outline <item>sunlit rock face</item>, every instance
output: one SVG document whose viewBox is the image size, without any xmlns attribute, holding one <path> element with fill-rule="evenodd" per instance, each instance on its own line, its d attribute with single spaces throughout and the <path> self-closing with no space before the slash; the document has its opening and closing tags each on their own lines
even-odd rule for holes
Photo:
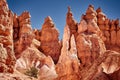
<svg viewBox="0 0 120 80">
<path fill-rule="evenodd" d="M 106 50 L 104 43 L 101 38 L 102 37 L 101 32 L 97 24 L 97 14 L 92 5 L 89 5 L 88 9 L 87 10 L 85 15 L 82 15 L 82 18 L 79 24 L 78 25 L 78 35 L 76 37 L 76 44 L 78 52 L 78 57 L 80 60 L 82 64 L 80 64 L 84 67 L 91 65 L 99 56 L 99 55 L 104 53 Z"/>
<path fill-rule="evenodd" d="M 12 30 L 13 26 L 13 13 L 10 11 L 6 2 L 6 0 L 0 0 L 0 72 L 8 72 L 13 73 L 14 63 L 15 65 L 15 59 L 13 47 L 13 28 Z"/>
<path fill-rule="evenodd" d="M 77 48 L 78 52 L 78 56 L 81 61 L 82 65 L 85 66 L 91 65 L 99 56 L 99 55 L 104 53 L 106 51 L 105 46 L 103 42 L 96 34 L 88 35 L 83 34 L 79 34 L 76 39 Z"/>
<path fill-rule="evenodd" d="M 79 72 L 79 64 L 80 66 L 79 61 L 77 55 L 77 51 L 75 41 L 74 35 L 73 34 L 70 38 L 70 30 L 68 26 L 66 25 L 64 29 L 63 39 L 63 43 L 61 44 L 63 45 L 61 50 L 61 54 L 58 62 L 56 66 L 56 70 L 58 74 L 58 78 L 57 76 L 56 80 L 76 80 L 80 79 Z"/>
<path fill-rule="evenodd" d="M 75 20 L 73 15 L 71 11 L 71 9 L 72 8 L 68 7 L 68 11 L 66 15 L 66 23 L 68 26 L 70 30 L 70 37 L 72 34 L 77 35 L 76 33 L 78 28 L 78 26 L 77 28 L 78 24 Z"/>
<path fill-rule="evenodd" d="M 104 39 L 105 37 L 104 41 L 107 49 L 110 50 L 108 49 L 113 50 L 120 52 L 119 44 L 120 40 L 119 39 L 120 27 L 119 23 L 120 23 L 119 19 L 113 20 L 111 20 L 108 18 L 107 17 L 102 11 L 101 8 L 99 8 L 96 10 L 97 14 L 98 22 L 97 23 L 99 27 L 102 32 Z"/>
<path fill-rule="evenodd" d="M 21 15 L 14 14 L 10 11 L 6 2 L 6 0 L 0 0 L 0 80 L 120 80 L 120 28 L 119 19 L 113 20 L 111 20 L 103 13 L 101 7 L 96 10 L 95 10 L 93 5 L 89 5 L 85 13 L 81 17 L 81 19 L 79 23 L 74 20 L 73 14 L 70 7 L 68 7 L 68 11 L 66 15 L 66 24 L 64 28 L 63 38 L 60 42 L 59 37 L 59 33 L 54 24 L 50 16 L 46 17 L 43 24 L 41 29 L 32 29 L 31 22 L 30 20 L 31 16 L 29 12 L 28 11 L 24 11 Z M 30 70 L 34 67 L 37 71 L 37 74 L 33 69 L 29 75 L 24 73 Z M 32 77 L 37 76 L 37 79 Z"/>
<path fill-rule="evenodd" d="M 42 24 L 41 34 L 40 38 L 41 44 L 39 48 L 39 50 L 45 54 L 47 56 L 51 56 L 55 63 L 57 63 L 57 62 L 59 58 L 61 46 L 59 40 L 58 36 L 59 38 L 59 33 L 57 29 L 56 29 L 54 24 L 51 18 L 52 17 L 47 16 L 49 17 L 46 17 L 43 26 Z"/>
<path fill-rule="evenodd" d="M 40 70 L 38 74 L 39 75 L 38 79 L 41 80 L 53 80 L 58 77 L 58 73 L 57 75 L 55 68 L 55 65 L 51 57 L 49 56 L 45 58 L 41 61 L 42 65 L 40 68 Z"/>
</svg>

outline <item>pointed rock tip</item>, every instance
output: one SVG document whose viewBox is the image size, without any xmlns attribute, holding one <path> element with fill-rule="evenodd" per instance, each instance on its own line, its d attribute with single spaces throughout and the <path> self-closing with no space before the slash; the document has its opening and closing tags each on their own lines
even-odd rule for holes
<svg viewBox="0 0 120 80">
<path fill-rule="evenodd" d="M 52 21 L 52 18 L 49 16 L 48 16 L 45 18 L 45 22 L 50 21 Z"/>
<path fill-rule="evenodd" d="M 120 23 L 120 21 L 118 17 L 115 22 L 117 25 Z"/>
<path fill-rule="evenodd" d="M 103 11 L 102 10 L 101 7 L 97 7 L 99 8 L 95 11 L 98 13 Z"/>
<path fill-rule="evenodd" d="M 68 12 L 71 12 L 71 8 L 72 7 L 68 6 Z"/>
<path fill-rule="evenodd" d="M 91 3 L 88 7 L 90 7 L 94 9 L 94 7 Z"/>
<path fill-rule="evenodd" d="M 71 15 L 72 17 L 72 13 L 71 8 L 72 7 L 68 6 L 68 10 L 67 15 Z"/>
<path fill-rule="evenodd" d="M 30 11 L 26 11 L 22 12 L 22 14 L 18 17 L 22 16 L 23 17 L 28 16 L 26 17 L 31 18 L 31 16 L 29 12 Z"/>
</svg>

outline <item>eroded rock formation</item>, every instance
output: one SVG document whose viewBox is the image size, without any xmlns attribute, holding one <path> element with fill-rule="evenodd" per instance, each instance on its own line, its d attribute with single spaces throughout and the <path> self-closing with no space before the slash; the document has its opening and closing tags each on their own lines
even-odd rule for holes
<svg viewBox="0 0 120 80">
<path fill-rule="evenodd" d="M 77 25 L 77 22 L 75 20 L 71 11 L 71 9 L 72 8 L 68 7 L 68 11 L 66 17 L 66 24 L 69 26 L 70 30 L 70 35 L 74 34 L 75 36 L 78 28 Z"/>
<path fill-rule="evenodd" d="M 100 7 L 96 10 L 95 10 L 93 5 L 89 5 L 87 10 L 85 14 L 83 14 L 79 23 L 75 21 L 75 20 L 71 11 L 70 7 L 68 7 L 68 11 L 66 15 L 66 25 L 64 29 L 63 39 L 60 41 L 58 37 L 59 37 L 59 33 L 54 24 L 50 16 L 46 17 L 41 29 L 40 30 L 36 29 L 33 30 L 31 25 L 30 18 L 31 18 L 30 13 L 26 11 L 24 12 L 19 16 L 16 14 L 14 14 L 10 11 L 6 2 L 6 0 L 0 0 L 0 80 L 120 80 L 120 38 L 120 24 L 119 19 L 114 20 L 110 20 L 102 11 Z M 33 70 L 29 75 L 25 73 L 31 70 L 31 68 L 35 68 L 35 71 Z M 36 76 L 38 77 L 34 78 L 32 78 Z M 35 72 L 37 70 L 37 73 Z"/>
<path fill-rule="evenodd" d="M 81 61 L 81 62 L 84 67 L 90 65 L 97 59 L 99 55 L 104 53 L 106 51 L 105 46 L 103 42 L 100 37 L 101 37 L 101 32 L 97 24 L 97 19 L 96 15 L 97 15 L 96 11 L 95 11 L 93 6 L 91 5 L 90 4 L 87 10 L 85 15 L 82 15 L 82 19 L 78 25 L 78 34 L 76 38 L 76 43 L 78 52 L 78 56 Z"/>
<path fill-rule="evenodd" d="M 6 2 L 6 0 L 0 0 L 0 72 L 8 72 L 13 73 L 14 63 L 15 65 L 15 59 L 13 47 L 13 28 L 12 30 L 13 26 L 13 13 L 10 11 Z"/>
<path fill-rule="evenodd" d="M 120 23 L 119 19 L 113 20 L 108 19 L 104 13 L 102 12 L 101 8 L 99 8 L 96 10 L 97 14 L 98 21 L 97 22 L 99 27 L 102 32 L 103 38 L 104 36 L 104 41 L 107 49 L 114 50 L 120 52 L 119 43 L 119 30 L 120 26 L 119 21 Z"/>
<path fill-rule="evenodd" d="M 17 17 L 15 14 L 14 17 L 15 18 L 17 19 L 14 19 L 14 47 L 16 58 L 19 58 L 22 52 L 23 51 L 28 47 L 31 45 L 33 38 L 32 28 L 30 22 L 30 17 L 31 17 L 29 13 L 29 12 L 26 11 L 24 12 L 19 16 Z"/>
<path fill-rule="evenodd" d="M 61 50 L 61 54 L 58 62 L 56 66 L 56 70 L 58 74 L 58 76 L 56 80 L 78 80 L 80 76 L 79 75 L 79 65 L 80 65 L 77 55 L 77 51 L 75 41 L 74 35 L 73 34 L 70 38 L 70 30 L 68 26 L 69 25 L 66 25 L 64 30 L 63 39 L 63 44 L 61 45 L 63 45 Z M 70 40 L 70 44 L 69 42 Z M 71 49 L 70 47 L 71 45 Z"/>
<path fill-rule="evenodd" d="M 57 63 L 57 62 L 59 58 L 61 46 L 60 47 L 59 37 L 58 39 L 59 35 L 58 30 L 56 29 L 54 24 L 51 18 L 52 17 L 47 16 L 49 17 L 46 17 L 43 25 L 42 26 L 40 39 L 41 43 L 40 48 L 39 47 L 40 51 L 41 51 L 47 56 L 51 56 L 55 63 Z"/>
</svg>

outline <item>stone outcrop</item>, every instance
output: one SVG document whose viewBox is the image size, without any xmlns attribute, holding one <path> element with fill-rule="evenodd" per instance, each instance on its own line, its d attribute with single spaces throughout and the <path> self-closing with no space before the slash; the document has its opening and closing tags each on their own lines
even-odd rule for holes
<svg viewBox="0 0 120 80">
<path fill-rule="evenodd" d="M 44 80 L 51 80 L 56 78 L 57 76 L 55 69 L 55 66 L 53 61 L 51 57 L 49 56 L 47 57 L 42 53 L 33 45 L 32 46 L 27 48 L 27 49 L 23 51 L 19 59 L 17 59 L 15 67 L 18 71 L 24 74 L 25 72 L 26 74 L 26 70 L 27 71 L 31 68 L 33 67 L 37 69 L 38 71 L 38 79 L 41 80 L 41 79 Z"/>
<path fill-rule="evenodd" d="M 41 31 L 37 29 L 34 29 L 33 32 L 35 36 L 35 40 L 36 38 L 39 42 L 41 38 Z"/>
<path fill-rule="evenodd" d="M 39 48 L 41 52 L 42 52 L 47 56 L 51 56 L 55 63 L 57 63 L 57 62 L 59 58 L 61 46 L 60 47 L 59 37 L 58 39 L 59 35 L 58 30 L 56 29 L 54 24 L 51 18 L 52 17 L 47 16 L 49 17 L 46 17 L 43 25 L 42 26 L 40 39 L 41 43 L 40 48 Z"/>
<path fill-rule="evenodd" d="M 78 52 L 78 56 L 81 61 L 82 65 L 85 67 L 90 65 L 97 59 L 99 55 L 104 53 L 106 50 L 105 46 L 103 42 L 100 38 L 100 37 L 95 34 L 88 35 L 84 34 L 79 34 L 76 39 L 76 43 Z"/>
<path fill-rule="evenodd" d="M 78 34 L 76 38 L 76 43 L 78 52 L 78 56 L 82 64 L 83 67 L 84 65 L 84 67 L 92 64 L 92 62 L 93 62 L 97 59 L 99 55 L 104 53 L 106 51 L 104 43 L 101 38 L 102 36 L 101 37 L 101 32 L 97 24 L 97 15 L 96 11 L 95 11 L 93 6 L 91 5 L 90 4 L 87 10 L 85 15 L 82 15 L 82 19 L 78 25 Z"/>
<path fill-rule="evenodd" d="M 116 41 L 116 45 L 120 47 L 120 38 L 119 40 L 120 34 L 120 20 L 118 19 L 117 18 L 115 22 L 117 34 Z"/>
<path fill-rule="evenodd" d="M 55 68 L 55 65 L 51 57 L 49 56 L 47 57 L 42 60 L 41 61 L 42 66 L 41 64 L 40 66 L 40 70 L 38 74 L 39 75 L 38 79 L 41 80 L 53 80 L 58 77 L 58 73 L 57 75 Z"/>
<path fill-rule="evenodd" d="M 68 7 L 68 11 L 66 17 L 66 24 L 69 26 L 70 30 L 70 35 L 74 34 L 76 36 L 78 34 L 76 34 L 78 27 L 77 28 L 78 24 L 75 20 L 71 11 L 71 9 L 72 8 Z"/>
<path fill-rule="evenodd" d="M 29 12 L 26 11 L 24 12 L 19 16 L 17 17 L 15 14 L 14 17 L 16 20 L 14 20 L 14 29 L 13 27 L 14 31 L 14 47 L 16 58 L 19 58 L 22 52 L 23 51 L 28 47 L 31 45 L 33 38 L 34 37 L 32 32 L 32 28 L 30 22 L 30 17 L 31 17 L 29 13 Z"/>
<path fill-rule="evenodd" d="M 8 72 L 13 73 L 14 63 L 15 65 L 15 59 L 13 47 L 13 28 L 12 30 L 13 26 L 13 13 L 10 11 L 6 2 L 6 0 L 0 0 L 0 72 Z"/>
<path fill-rule="evenodd" d="M 43 53 L 39 52 L 39 50 L 34 47 L 28 47 L 27 49 L 23 51 L 19 59 L 17 59 L 16 64 L 15 66 L 18 71 L 22 73 L 24 73 L 29 69 L 32 67 L 36 67 L 37 68 L 40 64 L 40 60 L 41 60 L 46 57 L 45 56 Z"/>
<path fill-rule="evenodd" d="M 56 66 L 56 70 L 58 74 L 58 78 L 57 76 L 56 80 L 78 80 L 80 78 L 79 71 L 79 64 L 80 66 L 79 61 L 77 57 L 77 51 L 75 41 L 74 35 L 73 34 L 70 38 L 70 30 L 67 24 L 64 29 L 63 40 L 63 44 L 61 45 L 63 45 L 61 50 L 61 54 L 58 62 Z"/>
<path fill-rule="evenodd" d="M 87 10 L 85 16 L 84 14 L 82 18 L 87 22 L 88 27 L 86 28 L 88 28 L 87 31 L 89 33 L 93 33 L 98 34 L 101 38 L 101 33 L 99 28 L 96 22 L 97 22 L 97 14 L 95 10 L 94 11 L 94 6 L 93 5 L 89 5 L 88 9 Z"/>
<path fill-rule="evenodd" d="M 90 68 L 83 68 L 80 73 L 82 77 L 81 76 L 81 80 L 109 80 L 114 79 L 112 80 L 116 79 L 114 80 L 119 80 L 118 77 L 120 76 L 116 76 L 116 78 L 114 78 L 115 74 L 114 76 L 115 73 L 111 74 L 114 75 L 109 77 L 108 75 L 112 75 L 108 72 L 115 72 L 117 70 L 118 71 L 120 67 L 119 65 L 120 63 L 118 62 L 120 59 L 120 54 L 114 51 L 106 51 L 105 53 L 100 55 L 92 65 Z M 113 63 L 109 62 L 112 60 Z"/>
<path fill-rule="evenodd" d="M 119 23 L 119 19 L 113 20 L 108 19 L 104 13 L 102 12 L 101 8 L 99 8 L 96 10 L 97 14 L 97 20 L 98 18 L 97 23 L 99 27 L 102 32 L 103 38 L 104 36 L 104 41 L 107 49 L 114 50 L 120 52 L 119 45 L 119 38 L 118 40 L 119 36 L 119 30 L 120 26 Z"/>
</svg>

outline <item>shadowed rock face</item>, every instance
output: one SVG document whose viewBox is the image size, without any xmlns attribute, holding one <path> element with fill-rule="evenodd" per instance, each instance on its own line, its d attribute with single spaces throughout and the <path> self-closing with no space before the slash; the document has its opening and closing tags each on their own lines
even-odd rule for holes
<svg viewBox="0 0 120 80">
<path fill-rule="evenodd" d="M 18 17 L 15 13 L 14 18 L 14 27 L 13 25 L 14 32 L 14 36 L 13 34 L 14 40 L 14 46 L 15 54 L 16 58 L 19 58 L 21 54 L 25 49 L 31 45 L 33 38 L 32 27 L 31 29 L 30 18 L 31 17 L 29 13 L 29 12 L 26 11 L 24 12 L 19 16 Z"/>
<path fill-rule="evenodd" d="M 59 39 L 59 33 L 54 24 L 50 16 L 46 17 L 41 29 L 40 30 L 36 29 L 33 30 L 31 26 L 30 17 L 31 19 L 30 13 L 26 11 L 24 12 L 19 16 L 16 14 L 14 14 L 10 11 L 6 2 L 6 0 L 0 0 L 0 80 L 9 80 L 7 79 L 16 80 L 119 80 L 120 78 L 120 38 L 119 40 L 120 34 L 120 28 L 119 19 L 114 20 L 110 20 L 102 11 L 100 7 L 95 11 L 93 5 L 89 5 L 87 10 L 85 14 L 83 14 L 79 23 L 76 22 L 71 11 L 70 7 L 68 7 L 68 11 L 66 15 L 66 24 L 64 30 L 63 38 L 60 42 Z M 28 77 L 29 76 L 24 73 L 32 68 L 33 66 L 38 72 L 36 76 L 38 76 L 38 78 Z"/>
</svg>

